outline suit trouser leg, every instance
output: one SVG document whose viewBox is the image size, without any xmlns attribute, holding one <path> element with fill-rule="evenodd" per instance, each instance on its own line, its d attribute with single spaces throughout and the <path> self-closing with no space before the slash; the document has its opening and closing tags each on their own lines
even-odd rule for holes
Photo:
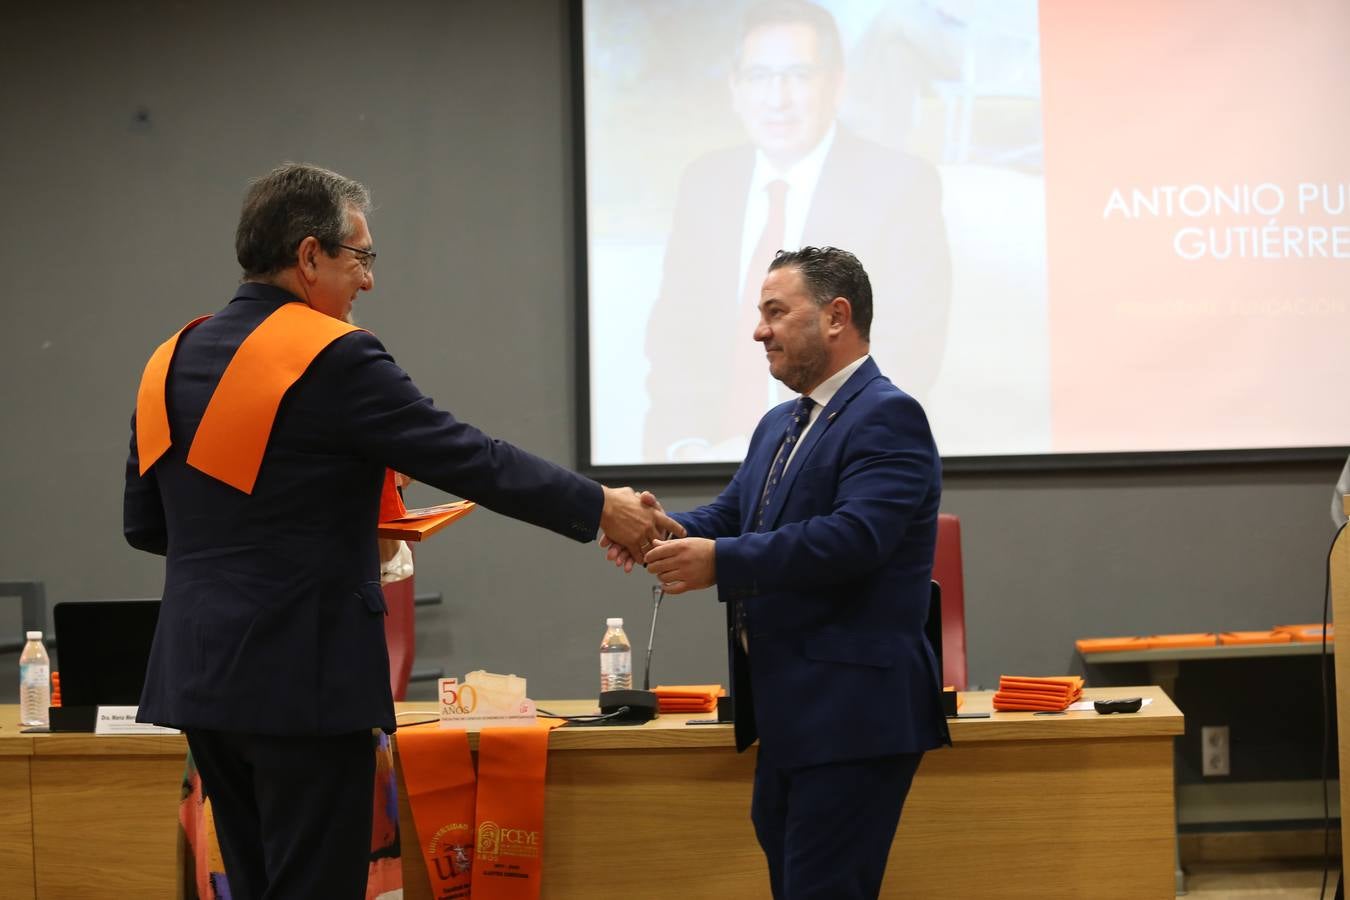
<svg viewBox="0 0 1350 900">
<path fill-rule="evenodd" d="M 768 863 L 775 900 L 837 900 L 875 898 L 879 894 L 886 863 L 903 805 L 923 753 L 914 753 L 788 769 L 757 763 L 751 816 Z"/>
<path fill-rule="evenodd" d="M 375 762 L 372 732 L 366 731 L 327 737 L 284 737 L 192 730 L 187 734 L 206 795 L 210 800 L 232 895 L 237 900 L 282 900 L 286 898 L 364 898 L 369 867 Z"/>
</svg>

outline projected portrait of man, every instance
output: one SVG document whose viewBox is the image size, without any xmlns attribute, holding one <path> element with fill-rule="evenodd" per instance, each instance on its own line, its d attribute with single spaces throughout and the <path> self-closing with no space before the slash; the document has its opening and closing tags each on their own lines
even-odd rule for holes
<svg viewBox="0 0 1350 900">
<path fill-rule="evenodd" d="M 950 266 L 937 171 L 925 161 L 856 136 L 836 118 L 845 84 L 843 47 L 835 20 L 826 10 L 804 0 L 778 0 L 753 6 L 746 14 L 727 78 L 731 103 L 749 142 L 696 159 L 682 176 L 665 255 L 660 290 L 649 321 L 645 351 L 651 367 L 646 386 L 650 404 L 644 432 L 644 458 L 649 461 L 740 461 L 748 444 L 749 428 L 779 398 L 776 385 L 766 376 L 761 347 L 749 338 L 757 320 L 760 275 L 778 249 L 813 243 L 852 247 L 876 269 L 872 283 L 892 325 L 876 341 L 895 355 L 892 376 L 903 390 L 922 398 L 940 369 L 948 318 Z"/>
</svg>

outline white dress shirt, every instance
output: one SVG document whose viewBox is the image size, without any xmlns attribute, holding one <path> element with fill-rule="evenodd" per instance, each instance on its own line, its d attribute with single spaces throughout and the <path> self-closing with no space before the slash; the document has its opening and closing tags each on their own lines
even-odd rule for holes
<svg viewBox="0 0 1350 900">
<path fill-rule="evenodd" d="M 810 411 L 807 423 L 794 445 L 784 466 L 784 474 L 790 468 L 793 458 L 822 411 L 848 379 L 866 360 L 870 359 L 870 355 L 864 355 L 828 378 L 807 395 L 816 403 Z"/>
</svg>

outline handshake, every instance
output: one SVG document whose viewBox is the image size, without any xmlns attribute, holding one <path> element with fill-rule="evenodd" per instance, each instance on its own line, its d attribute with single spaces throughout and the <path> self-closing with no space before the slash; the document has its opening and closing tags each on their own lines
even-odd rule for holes
<svg viewBox="0 0 1350 900">
<path fill-rule="evenodd" d="M 639 493 L 630 488 L 605 488 L 602 514 L 600 546 L 605 550 L 607 559 L 626 572 L 631 572 L 636 563 L 644 564 L 659 580 L 666 593 L 676 594 L 709 586 L 714 583 L 714 541 L 700 538 L 686 538 L 687 530 L 667 514 L 652 493 Z"/>
</svg>

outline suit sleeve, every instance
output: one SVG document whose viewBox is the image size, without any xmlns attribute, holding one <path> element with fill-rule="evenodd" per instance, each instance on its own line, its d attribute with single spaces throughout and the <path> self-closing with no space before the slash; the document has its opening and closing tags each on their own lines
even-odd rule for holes
<svg viewBox="0 0 1350 900">
<path fill-rule="evenodd" d="M 710 503 L 687 512 L 672 514 L 673 518 L 687 529 L 689 537 L 718 538 L 740 534 L 740 497 L 744 487 L 744 467 L 740 468 L 726 488 Z"/>
<path fill-rule="evenodd" d="M 939 462 L 926 419 L 917 401 L 899 393 L 883 399 L 874 412 L 855 425 L 839 468 L 830 512 L 786 524 L 773 531 L 718 538 L 715 544 L 718 592 L 730 596 L 747 596 L 780 590 L 820 587 L 857 580 L 892 558 L 915 514 L 931 505 L 940 483 Z M 795 489 L 809 488 L 801 479 L 813 477 L 809 467 L 799 474 Z"/>
<path fill-rule="evenodd" d="M 126 466 L 124 493 L 124 537 L 133 548 L 164 556 L 167 551 L 167 526 L 155 469 L 151 468 L 144 476 L 140 476 L 135 417 L 133 412 L 131 423 L 130 451 Z"/>
<path fill-rule="evenodd" d="M 421 392 L 372 334 L 357 331 L 336 341 L 321 377 L 334 377 L 340 385 L 335 416 L 344 437 L 362 455 L 433 486 L 478 503 L 497 512 L 583 542 L 596 538 L 604 499 L 600 484 L 503 441 L 497 440 L 439 408 Z"/>
</svg>

